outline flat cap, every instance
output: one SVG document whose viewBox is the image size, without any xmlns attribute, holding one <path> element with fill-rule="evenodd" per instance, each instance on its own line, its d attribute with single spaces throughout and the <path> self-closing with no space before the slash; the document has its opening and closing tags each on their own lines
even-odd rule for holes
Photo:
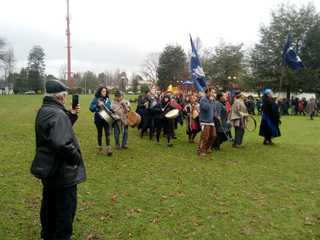
<svg viewBox="0 0 320 240">
<path fill-rule="evenodd" d="M 114 96 L 117 97 L 122 97 L 123 95 L 123 93 L 118 89 L 116 90 L 115 91 Z"/>
<path fill-rule="evenodd" d="M 61 82 L 57 80 L 48 80 L 47 82 L 46 80 L 45 88 L 47 93 L 52 93 L 50 94 L 58 93 L 66 91 L 68 91 L 69 88 L 66 85 Z"/>
</svg>

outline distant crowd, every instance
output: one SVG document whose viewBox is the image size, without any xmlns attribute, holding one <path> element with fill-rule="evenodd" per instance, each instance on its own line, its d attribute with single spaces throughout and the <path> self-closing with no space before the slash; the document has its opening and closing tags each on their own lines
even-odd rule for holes
<svg viewBox="0 0 320 240">
<path fill-rule="evenodd" d="M 279 108 L 279 111 L 280 115 L 302 115 L 304 116 L 309 115 L 312 120 L 314 116 L 319 116 L 320 106 L 320 101 L 316 100 L 315 98 L 311 98 L 308 100 L 305 98 L 297 98 L 292 97 L 291 99 L 284 98 L 280 98 L 276 99 L 276 102 Z M 253 115 L 257 114 L 261 114 L 262 110 L 262 99 L 260 98 L 255 98 L 251 96 L 248 96 L 245 101 L 245 103 L 248 109 L 248 112 Z"/>
</svg>

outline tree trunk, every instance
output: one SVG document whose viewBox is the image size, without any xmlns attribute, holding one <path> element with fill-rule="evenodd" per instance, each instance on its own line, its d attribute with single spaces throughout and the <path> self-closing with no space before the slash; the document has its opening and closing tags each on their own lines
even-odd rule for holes
<svg viewBox="0 0 320 240">
<path fill-rule="evenodd" d="M 287 85 L 286 91 L 287 99 L 290 99 L 291 95 L 290 87 L 288 86 Z"/>
</svg>

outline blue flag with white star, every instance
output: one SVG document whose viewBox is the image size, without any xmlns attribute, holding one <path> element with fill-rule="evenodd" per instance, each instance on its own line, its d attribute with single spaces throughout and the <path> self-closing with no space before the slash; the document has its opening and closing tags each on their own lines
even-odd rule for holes
<svg viewBox="0 0 320 240">
<path fill-rule="evenodd" d="M 292 35 L 290 34 L 288 34 L 286 41 L 283 48 L 282 58 L 283 60 L 283 64 L 288 66 L 290 68 L 295 71 L 297 71 L 303 68 L 304 66 L 301 59 L 298 55 L 297 52 L 297 48 L 294 47 L 292 41 Z"/>
<path fill-rule="evenodd" d="M 192 51 L 190 64 L 192 75 L 192 80 L 198 92 L 203 92 L 205 87 L 206 87 L 206 81 L 207 81 L 203 70 L 201 66 L 200 60 L 196 49 L 193 42 L 191 35 L 190 34 L 190 39 Z"/>
</svg>

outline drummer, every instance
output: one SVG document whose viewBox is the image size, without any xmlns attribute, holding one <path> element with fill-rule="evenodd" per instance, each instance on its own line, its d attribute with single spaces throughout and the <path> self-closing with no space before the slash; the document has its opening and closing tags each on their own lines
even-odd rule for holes
<svg viewBox="0 0 320 240">
<path fill-rule="evenodd" d="M 160 137 L 162 128 L 163 130 L 166 135 L 167 141 L 167 145 L 168 147 L 172 147 L 173 145 L 170 140 L 174 137 L 174 131 L 175 119 L 170 119 L 165 117 L 166 113 L 167 113 L 172 110 L 175 109 L 170 103 L 170 95 L 166 93 L 163 97 L 161 101 L 154 108 L 154 116 L 156 132 L 156 140 L 159 145 L 160 141 Z"/>
<path fill-rule="evenodd" d="M 198 132 L 202 131 L 201 130 L 199 119 L 200 108 L 200 104 L 197 101 L 197 97 L 194 95 L 187 95 L 185 99 L 186 104 L 184 107 L 183 111 L 186 116 L 186 131 L 190 143 L 194 143 L 194 140 Z"/>
<path fill-rule="evenodd" d="M 112 105 L 112 109 L 116 115 L 117 114 L 120 118 L 120 119 L 115 122 L 114 125 L 114 135 L 116 147 L 118 149 L 127 149 L 128 147 L 128 113 L 130 110 L 129 102 L 125 101 L 124 100 L 123 94 L 120 90 L 116 90 L 114 96 L 114 100 Z M 122 140 L 120 140 L 120 135 L 122 132 Z"/>
<path fill-rule="evenodd" d="M 111 157 L 112 153 L 112 149 L 110 145 L 110 130 L 111 126 L 105 121 L 102 119 L 98 113 L 102 108 L 106 108 L 110 110 L 111 108 L 111 102 L 109 98 L 109 93 L 107 88 L 105 87 L 99 87 L 96 92 L 94 97 L 89 107 L 90 111 L 94 113 L 94 122 L 96 126 L 97 131 L 97 135 L 98 147 L 97 146 L 98 153 L 104 153 Z M 106 140 L 106 148 L 102 148 L 102 141 L 103 129 L 104 129 Z"/>
</svg>

